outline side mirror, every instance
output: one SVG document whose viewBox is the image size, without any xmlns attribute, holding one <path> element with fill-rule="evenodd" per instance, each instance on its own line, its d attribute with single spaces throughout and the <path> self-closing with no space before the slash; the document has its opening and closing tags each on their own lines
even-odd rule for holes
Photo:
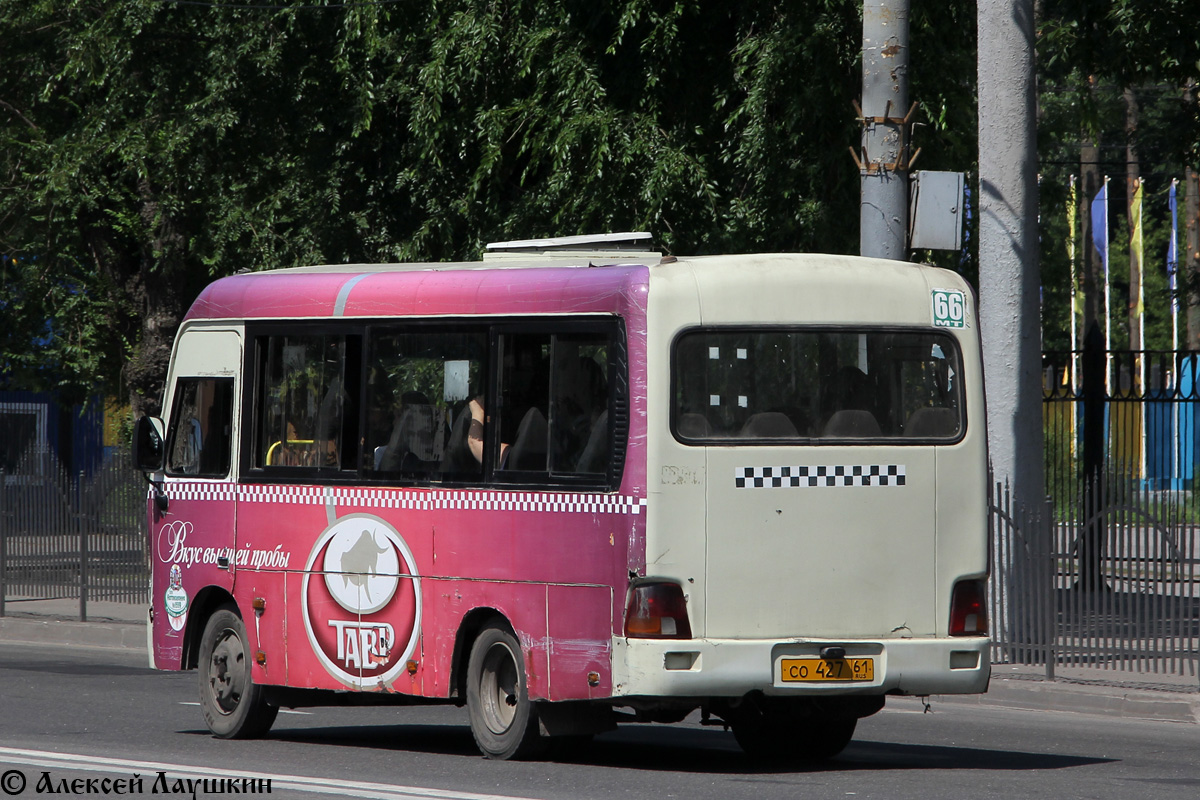
<svg viewBox="0 0 1200 800">
<path fill-rule="evenodd" d="M 147 473 L 160 471 L 163 467 L 164 453 L 164 428 L 162 420 L 156 417 L 144 416 L 137 419 L 134 424 L 133 435 L 133 459 L 135 468 Z"/>
</svg>

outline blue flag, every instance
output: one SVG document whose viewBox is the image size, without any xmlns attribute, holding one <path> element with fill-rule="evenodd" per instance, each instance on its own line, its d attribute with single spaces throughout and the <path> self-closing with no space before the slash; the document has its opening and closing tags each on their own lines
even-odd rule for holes
<svg viewBox="0 0 1200 800">
<path fill-rule="evenodd" d="M 1167 261 L 1167 271 L 1173 312 L 1178 311 L 1178 303 L 1176 282 L 1177 278 L 1177 210 L 1176 187 L 1177 181 L 1173 180 L 1169 190 L 1169 208 L 1171 216 L 1171 233 L 1168 246 Z"/>
<path fill-rule="evenodd" d="M 1108 248 L 1107 180 L 1091 202 L 1090 211 L 1093 243 L 1100 254 L 1104 266 L 1106 277 L 1108 273 Z"/>
</svg>

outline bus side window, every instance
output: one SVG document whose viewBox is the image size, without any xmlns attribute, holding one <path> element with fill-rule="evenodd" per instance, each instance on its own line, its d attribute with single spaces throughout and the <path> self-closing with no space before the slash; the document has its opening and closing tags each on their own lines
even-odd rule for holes
<svg viewBox="0 0 1200 800">
<path fill-rule="evenodd" d="M 381 327 L 370 335 L 366 373 L 367 423 L 363 438 L 363 470 L 368 474 L 419 478 L 445 476 L 455 479 L 477 479 L 483 468 L 471 455 L 467 443 L 467 429 L 470 422 L 469 399 L 483 395 L 486 373 L 487 334 L 485 330 L 438 330 L 425 327 L 401 329 Z"/>
<path fill-rule="evenodd" d="M 255 410 L 259 434 L 255 449 L 254 467 L 300 467 L 337 470 L 355 468 L 358 438 L 357 434 L 360 337 L 322 334 L 307 335 L 276 335 L 261 338 L 259 407 Z"/>
<path fill-rule="evenodd" d="M 557 474 L 603 474 L 607 468 L 610 437 L 608 433 L 607 336 L 597 333 L 555 335 L 552 349 L 550 441 L 551 472 Z"/>
<path fill-rule="evenodd" d="M 229 474 L 231 447 L 231 416 L 234 380 L 226 378 L 180 378 L 176 385 L 169 438 L 166 473 L 176 476 L 203 477 L 225 477 Z"/>
<path fill-rule="evenodd" d="M 499 435 L 502 455 L 497 469 L 502 473 L 541 473 L 546 480 L 605 476 L 610 460 L 608 361 L 609 334 L 602 331 L 503 334 L 501 340 Z"/>
<path fill-rule="evenodd" d="M 502 455 L 498 467 L 508 471 L 546 472 L 548 463 L 551 335 L 542 333 L 517 333 L 501 335 L 500 401 L 498 415 Z"/>
</svg>

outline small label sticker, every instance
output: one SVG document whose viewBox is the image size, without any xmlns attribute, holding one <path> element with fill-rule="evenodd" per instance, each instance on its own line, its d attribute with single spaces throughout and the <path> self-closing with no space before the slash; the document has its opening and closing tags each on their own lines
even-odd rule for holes
<svg viewBox="0 0 1200 800">
<path fill-rule="evenodd" d="M 937 327 L 958 328 L 965 328 L 965 296 L 963 292 L 955 290 L 936 289 L 932 290 L 932 324 Z"/>
<path fill-rule="evenodd" d="M 182 572 L 179 564 L 173 564 L 170 571 L 169 586 L 164 595 L 164 604 L 170 626 L 176 632 L 180 631 L 185 627 L 189 604 L 188 595 L 182 587 Z"/>
</svg>

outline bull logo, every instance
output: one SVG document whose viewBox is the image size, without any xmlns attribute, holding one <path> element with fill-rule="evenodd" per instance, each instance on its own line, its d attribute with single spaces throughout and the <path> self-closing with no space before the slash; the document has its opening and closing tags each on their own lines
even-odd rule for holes
<svg viewBox="0 0 1200 800">
<path fill-rule="evenodd" d="M 373 515 L 358 513 L 337 520 L 319 536 L 305 564 L 302 592 L 305 631 L 319 661 L 330 675 L 350 688 L 367 689 L 390 686 L 401 675 L 418 642 L 421 612 L 421 587 L 413 552 L 391 523 Z"/>
<path fill-rule="evenodd" d="M 369 587 L 367 576 L 378 574 L 377 568 L 379 556 L 388 552 L 390 548 L 377 545 L 371 532 L 364 530 L 358 540 L 342 557 L 342 567 L 351 571 L 342 573 L 343 581 L 343 588 L 348 588 L 352 584 L 362 589 L 368 601 L 370 599 Z"/>
<path fill-rule="evenodd" d="M 388 537 L 371 528 L 365 529 L 360 526 L 344 527 L 331 538 L 325 553 L 324 566 L 326 584 L 335 601 L 349 612 L 356 614 L 370 614 L 384 607 L 391 600 L 399 583 L 400 566 L 397 550 Z M 377 542 L 377 535 L 385 544 Z"/>
</svg>

